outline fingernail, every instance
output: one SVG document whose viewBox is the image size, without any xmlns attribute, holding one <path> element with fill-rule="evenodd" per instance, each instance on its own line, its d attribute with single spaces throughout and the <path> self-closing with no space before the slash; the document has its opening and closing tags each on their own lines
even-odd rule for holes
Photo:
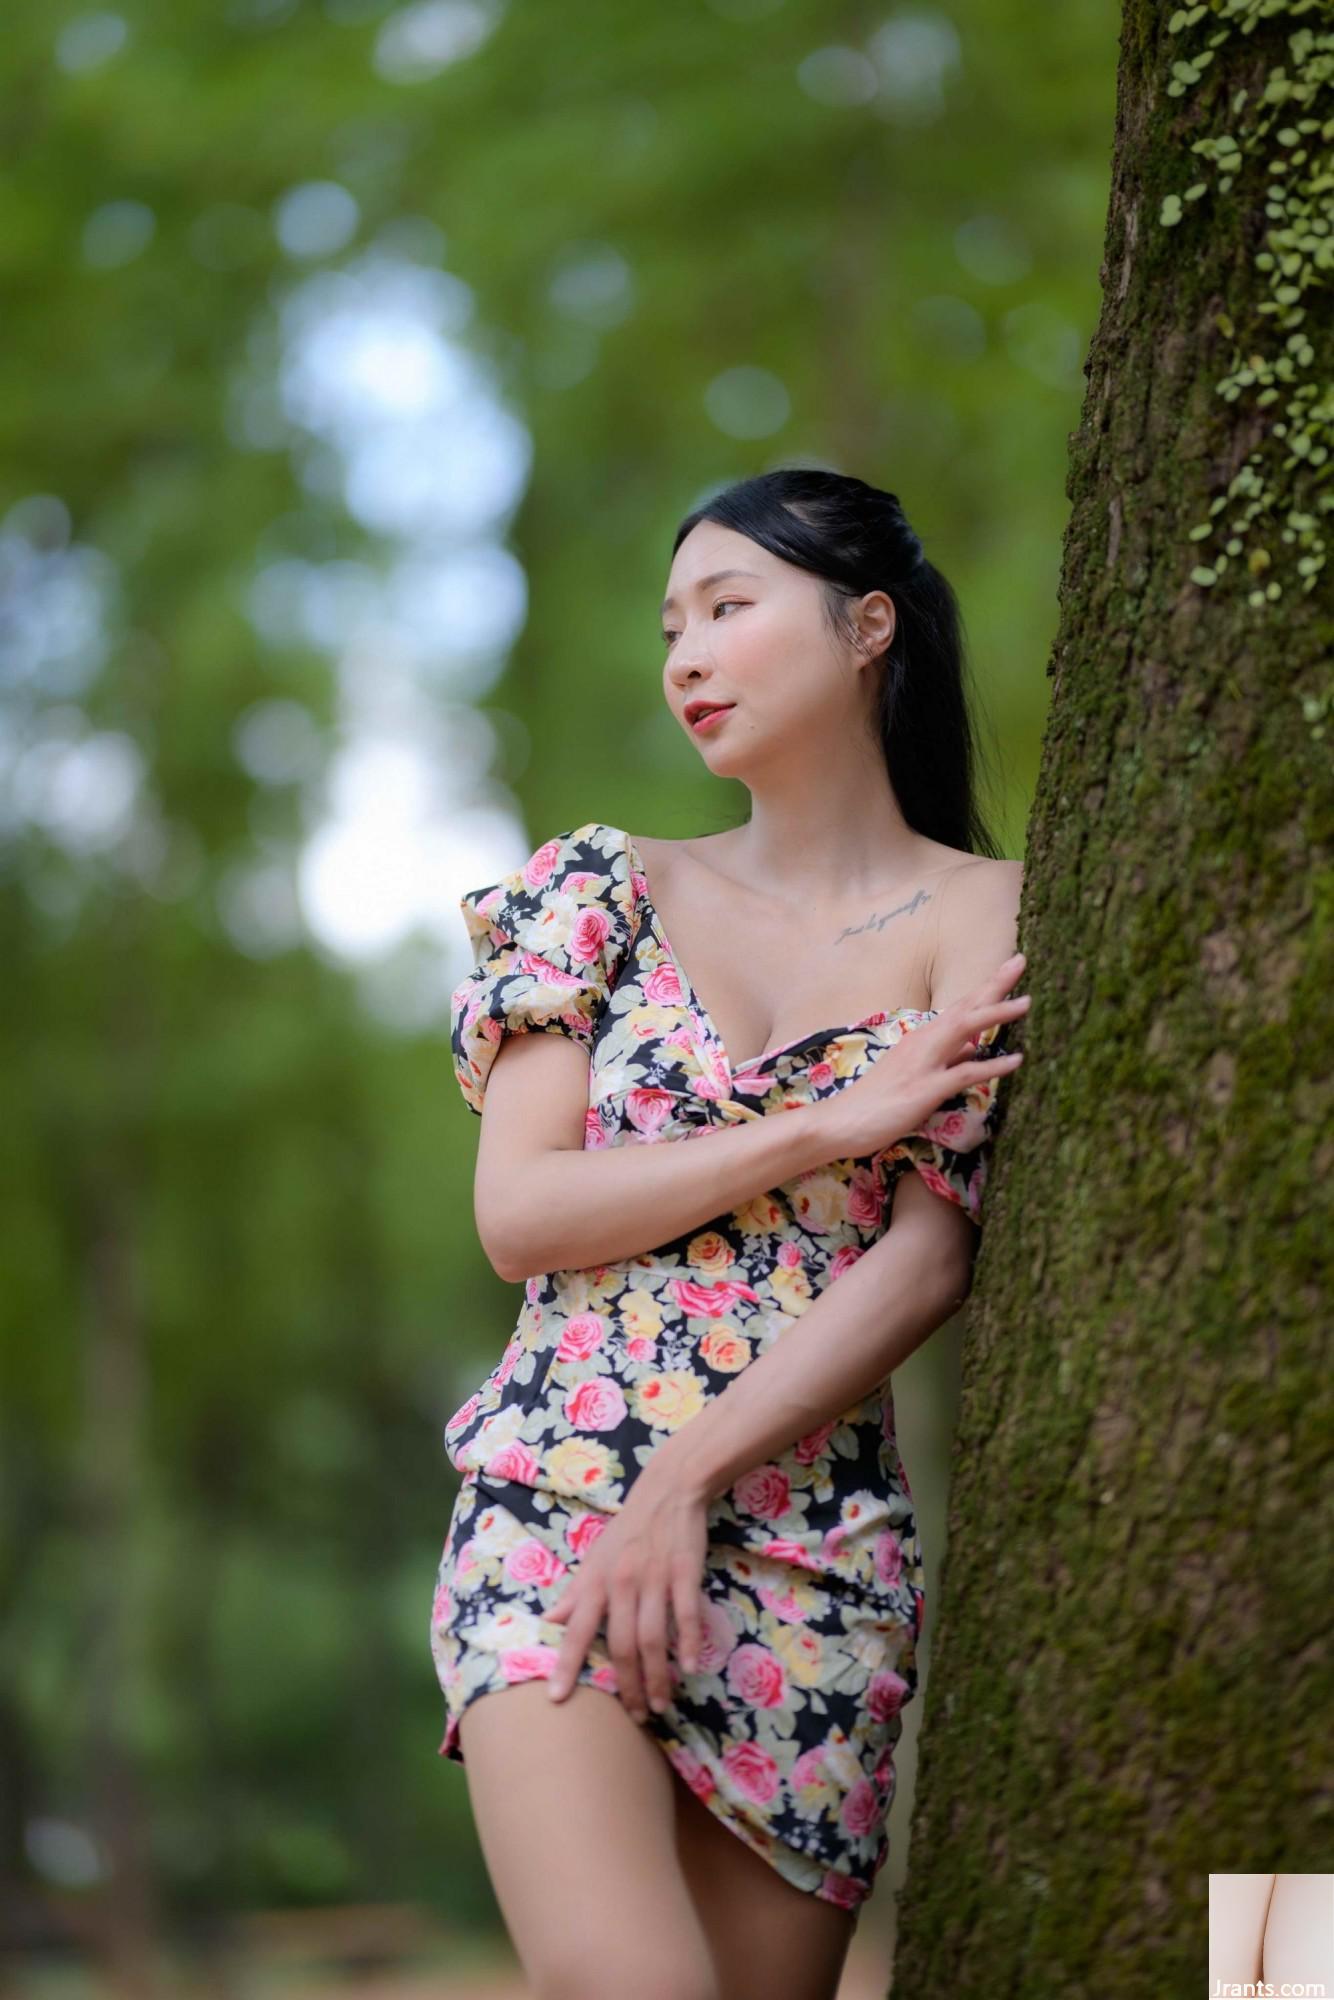
<svg viewBox="0 0 1334 2000">
<path fill-rule="evenodd" d="M 556 1702 L 560 1697 L 560 1692 L 555 1683 L 550 1683 L 548 1689 L 549 1699 Z"/>
<path fill-rule="evenodd" d="M 661 1697 L 654 1697 L 651 1702 L 651 1707 L 655 1713 L 662 1713 L 665 1709 L 667 1704 Z"/>
<path fill-rule="evenodd" d="M 682 1663 L 684 1671 L 688 1673 L 694 1673 L 697 1669 L 697 1659 L 693 1656 L 687 1656 Z"/>
</svg>

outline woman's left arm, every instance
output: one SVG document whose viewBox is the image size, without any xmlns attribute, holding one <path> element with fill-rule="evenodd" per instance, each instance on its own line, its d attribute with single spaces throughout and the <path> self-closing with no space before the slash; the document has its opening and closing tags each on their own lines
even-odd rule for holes
<svg viewBox="0 0 1334 2000">
<path fill-rule="evenodd" d="M 894 1183 L 891 1224 L 882 1237 L 835 1280 L 775 1342 L 657 1449 L 547 1617 L 568 1621 L 549 1692 L 558 1701 L 569 1691 L 604 1615 L 619 1697 L 637 1720 L 644 1720 L 645 1698 L 660 1709 L 672 1698 L 667 1636 L 669 1606 L 676 1620 L 679 1661 L 692 1673 L 701 1642 L 708 1503 L 750 1470 L 862 1401 L 962 1306 L 970 1289 L 978 1226 L 958 1204 L 931 1190 L 917 1172 L 904 1172 Z M 949 921 L 940 916 L 930 980 L 934 1009 L 967 995 L 1015 951 L 1023 871 L 1019 861 L 986 859 L 965 863 L 949 877 Z"/>
<path fill-rule="evenodd" d="M 895 1185 L 892 1221 L 885 1234 L 822 1293 L 805 1312 L 679 1431 L 659 1446 L 630 1489 L 625 1503 L 589 1550 L 572 1581 L 547 1617 L 568 1622 L 549 1693 L 557 1701 L 569 1690 L 605 1613 L 609 1652 L 616 1670 L 618 1695 L 637 1720 L 644 1720 L 645 1683 L 649 1702 L 664 1706 L 672 1692 L 667 1649 L 667 1609 L 674 1610 L 681 1666 L 692 1672 L 701 1639 L 702 1578 L 709 1501 L 727 1491 L 737 1478 L 866 1398 L 963 1304 L 968 1292 L 976 1226 L 959 1208 L 928 1189 L 916 1173 L 904 1173 Z"/>
<path fill-rule="evenodd" d="M 696 1492 L 706 1502 L 726 1492 L 739 1477 L 831 1419 L 842 1416 L 884 1382 L 945 1321 L 963 1305 L 969 1291 L 975 1224 L 959 1209 L 929 1190 L 917 1174 L 904 1173 L 895 1184 L 893 1218 L 883 1236 L 836 1279 L 779 1338 L 656 1452 L 646 1471 L 672 1487 Z"/>
</svg>

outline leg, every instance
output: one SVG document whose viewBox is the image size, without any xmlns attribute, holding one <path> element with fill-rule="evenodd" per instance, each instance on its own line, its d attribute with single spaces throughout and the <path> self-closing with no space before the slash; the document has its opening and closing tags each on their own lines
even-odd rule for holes
<svg viewBox="0 0 1334 2000">
<path fill-rule="evenodd" d="M 788 1882 L 715 1816 L 670 1766 L 677 1801 L 677 1848 L 681 1868 L 709 1940 L 720 1988 L 729 2000 L 770 2000 L 779 1993 L 787 2000 L 835 2000 L 857 1916 Z"/>
<path fill-rule="evenodd" d="M 544 1680 L 494 1690 L 469 1704 L 459 1729 L 472 1808 L 486 1864 L 509 1934 L 539 2000 L 720 2000 L 707 1939 L 683 1879 L 675 1848 L 673 1774 L 659 1747 L 633 1722 L 616 1696 L 586 1684 L 577 1685 L 563 1703 L 551 1704 Z"/>
</svg>

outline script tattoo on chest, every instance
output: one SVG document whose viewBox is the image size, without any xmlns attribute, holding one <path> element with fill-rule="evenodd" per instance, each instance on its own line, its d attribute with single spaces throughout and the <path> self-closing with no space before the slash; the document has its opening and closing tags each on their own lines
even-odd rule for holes
<svg viewBox="0 0 1334 2000">
<path fill-rule="evenodd" d="M 892 918 L 913 913 L 932 899 L 930 892 L 918 889 L 910 900 L 880 915 L 872 915 L 861 925 L 844 927 L 834 941 L 836 946 L 848 937 L 861 935 L 872 930 L 880 931 Z"/>
</svg>

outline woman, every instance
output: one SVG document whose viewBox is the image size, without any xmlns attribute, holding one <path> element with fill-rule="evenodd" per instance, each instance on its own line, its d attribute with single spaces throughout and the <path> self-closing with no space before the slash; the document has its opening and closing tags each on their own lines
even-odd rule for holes
<svg viewBox="0 0 1334 2000">
<path fill-rule="evenodd" d="M 789 469 L 741 482 L 689 515 L 677 531 L 664 612 L 664 697 L 714 775 L 741 780 L 752 802 L 745 825 L 693 840 L 652 840 L 594 820 L 545 842 L 522 869 L 461 900 L 477 966 L 454 995 L 453 1058 L 465 1099 L 483 1118 L 475 1182 L 478 1232 L 499 1275 L 525 1283 L 525 1305 L 501 1362 L 446 1426 L 446 1450 L 463 1479 L 437 1577 L 431 1644 L 449 1715 L 440 1754 L 465 1763 L 480 1841 L 515 1946 L 538 1995 L 821 2000 L 834 1995 L 858 1910 L 883 1862 L 902 1707 L 913 1695 L 923 1608 L 921 1554 L 887 1378 L 967 1296 L 1000 1079 L 1021 1061 L 995 1039 L 1027 1010 L 1015 945 L 1021 866 L 995 857 L 976 814 L 957 604 L 891 495 L 830 471 Z"/>
</svg>

